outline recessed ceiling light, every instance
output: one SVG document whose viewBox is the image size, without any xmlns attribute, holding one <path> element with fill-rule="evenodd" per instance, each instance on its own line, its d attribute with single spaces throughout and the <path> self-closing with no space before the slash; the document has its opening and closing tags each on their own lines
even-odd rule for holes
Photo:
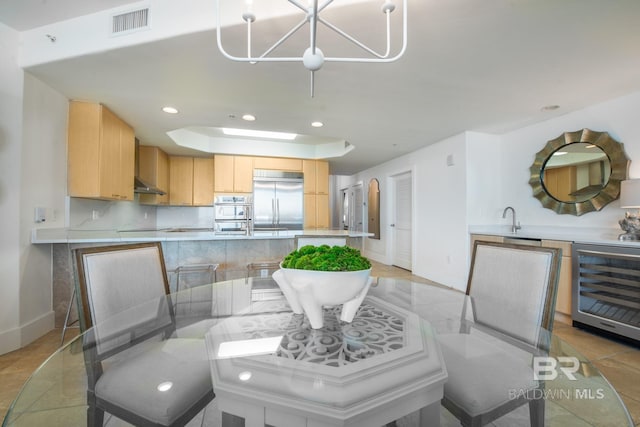
<svg viewBox="0 0 640 427">
<path fill-rule="evenodd" d="M 162 111 L 169 114 L 177 114 L 178 112 L 178 110 L 176 108 L 168 106 L 162 108 Z"/>
<path fill-rule="evenodd" d="M 291 140 L 295 139 L 297 135 L 293 133 L 276 132 L 255 130 L 242 129 L 226 128 L 222 128 L 222 130 L 225 135 L 240 136 L 260 138 Z"/>
<path fill-rule="evenodd" d="M 317 121 L 315 121 L 311 123 L 311 126 L 314 127 L 318 128 L 323 126 L 324 125 L 323 122 Z"/>
<path fill-rule="evenodd" d="M 173 383 L 169 381 L 165 382 L 160 383 L 157 387 L 157 390 L 163 392 L 167 391 L 171 389 L 173 385 Z"/>
<path fill-rule="evenodd" d="M 248 121 L 255 121 L 256 119 L 257 118 L 253 115 L 249 114 L 244 114 L 242 117 L 243 120 Z"/>
</svg>

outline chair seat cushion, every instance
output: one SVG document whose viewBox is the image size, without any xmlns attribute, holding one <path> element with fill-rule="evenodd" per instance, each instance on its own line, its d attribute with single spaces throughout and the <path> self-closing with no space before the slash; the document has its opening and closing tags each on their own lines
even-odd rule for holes
<svg viewBox="0 0 640 427">
<path fill-rule="evenodd" d="M 487 413 L 501 406 L 505 403 L 536 387 L 538 383 L 534 378 L 530 355 L 522 350 L 511 346 L 500 345 L 484 338 L 477 337 L 467 334 L 449 334 L 438 336 L 448 373 L 448 380 L 444 387 L 444 393 L 447 398 L 466 412 L 472 417 Z"/>
<path fill-rule="evenodd" d="M 163 425 L 169 425 L 212 390 L 210 370 L 204 340 L 200 339 L 171 339 L 153 344 L 143 352 L 131 352 L 131 358 L 120 358 L 107 368 L 95 385 L 95 397 L 123 408 L 153 422 Z"/>
</svg>

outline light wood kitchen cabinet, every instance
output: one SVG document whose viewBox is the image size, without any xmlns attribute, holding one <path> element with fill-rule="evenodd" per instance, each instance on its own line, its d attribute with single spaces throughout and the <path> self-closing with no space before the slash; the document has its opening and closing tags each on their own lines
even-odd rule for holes
<svg viewBox="0 0 640 427">
<path fill-rule="evenodd" d="M 246 156 L 234 156 L 234 192 L 249 193 L 253 192 L 253 178 L 254 158 Z"/>
<path fill-rule="evenodd" d="M 303 160 L 302 164 L 303 166 L 303 170 L 304 184 L 303 186 L 305 194 L 316 194 L 316 160 Z"/>
<path fill-rule="evenodd" d="M 304 193 L 309 194 L 329 194 L 329 169 L 327 161 L 319 160 L 302 160 L 302 169 L 304 177 Z"/>
<path fill-rule="evenodd" d="M 304 228 L 307 229 L 325 229 L 329 228 L 329 195 L 308 194 L 304 194 Z"/>
<path fill-rule="evenodd" d="M 298 171 L 298 172 L 303 170 L 303 163 L 302 159 L 286 158 L 260 157 L 255 157 L 253 167 L 256 169 L 268 169 L 272 170 L 293 171 Z"/>
<path fill-rule="evenodd" d="M 330 224 L 329 223 L 329 198 L 328 194 L 316 194 L 316 206 L 317 212 L 316 227 L 322 229 L 328 229 Z"/>
<path fill-rule="evenodd" d="M 304 220 L 305 228 L 329 228 L 329 173 L 328 162 L 321 160 L 303 160 L 302 164 L 304 179 L 304 189 L 305 205 Z"/>
<path fill-rule="evenodd" d="M 193 157 L 169 156 L 169 195 L 170 205 L 188 206 L 192 205 L 193 199 Z"/>
<path fill-rule="evenodd" d="M 170 168 L 169 187 L 169 197 L 171 205 L 182 206 L 212 206 L 214 195 L 214 162 L 212 158 L 198 158 L 178 156 L 170 156 L 169 161 Z"/>
<path fill-rule="evenodd" d="M 193 197 L 192 204 L 195 206 L 212 206 L 214 197 L 214 158 L 193 158 Z"/>
<path fill-rule="evenodd" d="M 77 101 L 70 101 L 69 108 L 68 143 L 68 192 L 70 196 L 112 200 L 134 200 L 134 182 L 135 138 L 133 129 L 108 109 L 100 104 Z"/>
<path fill-rule="evenodd" d="M 304 229 L 316 228 L 317 224 L 317 206 L 316 199 L 317 199 L 315 194 L 304 194 L 304 219 L 303 223 Z"/>
<path fill-rule="evenodd" d="M 147 183 L 167 193 L 163 195 L 157 194 L 139 194 L 139 201 L 141 204 L 158 205 L 165 205 L 169 204 L 169 157 L 164 151 L 157 147 L 153 146 L 147 146 L 141 145 L 139 148 L 139 169 L 138 173 L 140 178 Z"/>
<path fill-rule="evenodd" d="M 215 155 L 214 160 L 215 165 L 214 170 L 215 175 L 214 186 L 216 193 L 251 193 L 253 190 L 253 167 L 254 158 L 247 156 Z"/>
<path fill-rule="evenodd" d="M 215 192 L 234 192 L 234 156 L 226 155 L 214 155 L 214 186 Z"/>
<path fill-rule="evenodd" d="M 563 320 L 570 320 L 572 308 L 572 242 L 567 241 L 547 240 L 542 240 L 540 244 L 544 247 L 559 248 L 562 250 L 561 268 L 558 283 L 555 311 L 570 317 L 567 319 L 560 319 Z"/>
<path fill-rule="evenodd" d="M 316 163 L 316 193 L 329 195 L 329 165 L 327 161 L 317 160 Z"/>
</svg>

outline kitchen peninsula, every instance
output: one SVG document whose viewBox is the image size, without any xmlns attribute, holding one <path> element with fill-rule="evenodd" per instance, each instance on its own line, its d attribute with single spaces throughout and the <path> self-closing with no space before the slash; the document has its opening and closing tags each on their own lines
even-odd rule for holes
<svg viewBox="0 0 640 427">
<path fill-rule="evenodd" d="M 59 229 L 34 229 L 32 235 L 32 244 L 48 244 L 52 245 L 53 267 L 53 305 L 56 328 L 63 325 L 74 283 L 71 250 L 81 247 L 152 241 L 161 241 L 171 290 L 176 290 L 176 267 L 194 264 L 218 264 L 217 280 L 245 279 L 248 263 L 279 261 L 293 249 L 296 236 L 345 236 L 348 245 L 360 249 L 362 248 L 362 238 L 372 235 L 371 233 L 341 230 L 320 230 L 316 229 L 300 230 L 255 231 L 252 235 L 234 234 L 218 234 L 211 231 L 184 228 L 176 229 L 169 228 L 154 230 L 149 229 L 120 231 L 114 230 L 78 230 L 57 228 Z"/>
</svg>

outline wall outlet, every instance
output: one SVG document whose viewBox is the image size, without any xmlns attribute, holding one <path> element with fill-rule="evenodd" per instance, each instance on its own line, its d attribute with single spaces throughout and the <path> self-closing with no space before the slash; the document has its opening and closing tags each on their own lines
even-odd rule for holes
<svg viewBox="0 0 640 427">
<path fill-rule="evenodd" d="M 96 220 L 100 218 L 100 214 L 98 210 L 92 210 L 92 220 Z"/>
<path fill-rule="evenodd" d="M 34 221 L 37 223 L 41 223 L 45 222 L 46 218 L 46 208 L 42 207 L 36 207 L 34 210 Z"/>
</svg>

